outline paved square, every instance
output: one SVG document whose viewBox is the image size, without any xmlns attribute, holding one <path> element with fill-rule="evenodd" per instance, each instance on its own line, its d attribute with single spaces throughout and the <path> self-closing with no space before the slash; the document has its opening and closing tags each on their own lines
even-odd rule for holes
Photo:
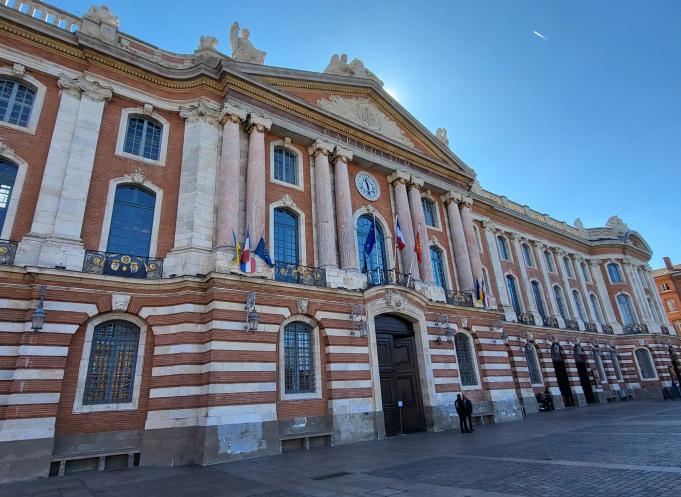
<svg viewBox="0 0 681 497">
<path fill-rule="evenodd" d="M 456 431 L 439 433 L 423 433 L 384 440 L 301 452 L 205 467 L 151 468 L 85 473 L 0 486 L 0 497 L 200 497 L 225 496 L 236 497 L 393 496 L 397 497 L 442 496 L 474 497 L 512 495 L 535 496 L 681 496 L 681 402 L 626 402 L 531 415 L 521 422 L 481 426 L 471 435 L 462 435 Z"/>
</svg>

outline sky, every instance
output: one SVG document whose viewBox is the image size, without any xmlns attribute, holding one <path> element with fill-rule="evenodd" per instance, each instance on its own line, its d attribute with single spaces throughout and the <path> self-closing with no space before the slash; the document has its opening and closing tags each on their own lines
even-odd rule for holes
<svg viewBox="0 0 681 497">
<path fill-rule="evenodd" d="M 652 268 L 663 267 L 663 255 L 681 264 L 681 36 L 681 0 L 592 0 L 306 1 L 153 1 L 109 0 L 110 10 L 121 19 L 120 30 L 171 51 L 192 53 L 204 33 L 219 38 L 218 50 L 230 55 L 229 28 L 234 20 L 250 30 L 252 44 L 267 52 L 266 65 L 323 72 L 332 54 L 346 52 L 350 59 L 358 58 L 385 82 L 385 88 L 427 129 L 447 128 L 451 149 L 475 171 L 483 188 L 572 224 L 578 216 L 586 227 L 604 226 L 610 216 L 617 214 L 633 229 L 641 233 L 653 249 Z M 49 0 L 65 10 L 82 15 L 94 0 Z"/>
</svg>

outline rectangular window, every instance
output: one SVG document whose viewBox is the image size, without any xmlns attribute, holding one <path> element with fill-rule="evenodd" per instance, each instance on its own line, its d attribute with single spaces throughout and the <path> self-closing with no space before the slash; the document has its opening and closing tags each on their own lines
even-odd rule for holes
<svg viewBox="0 0 681 497">
<path fill-rule="evenodd" d="M 302 322 L 293 322 L 286 326 L 284 332 L 285 393 L 310 393 L 315 391 L 315 373 L 313 339 L 313 331 L 310 326 Z"/>
<path fill-rule="evenodd" d="M 673 312 L 677 310 L 677 305 L 675 300 L 673 299 L 666 299 L 665 301 L 665 305 L 666 305 L 669 312 Z"/>
<path fill-rule="evenodd" d="M 421 200 L 424 213 L 425 225 L 432 227 L 438 227 L 437 224 L 436 206 L 434 202 L 427 198 L 422 198 Z"/>
<path fill-rule="evenodd" d="M 666 283 L 661 283 L 660 286 L 660 291 L 663 292 L 669 291 L 669 288 Z"/>
</svg>

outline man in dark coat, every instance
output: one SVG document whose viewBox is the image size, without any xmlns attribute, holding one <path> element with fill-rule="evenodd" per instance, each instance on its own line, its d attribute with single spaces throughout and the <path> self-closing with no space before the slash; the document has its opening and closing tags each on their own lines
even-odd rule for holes
<svg viewBox="0 0 681 497">
<path fill-rule="evenodd" d="M 464 395 L 463 396 L 464 414 L 466 419 L 469 433 L 476 431 L 472 427 L 472 418 L 473 406 L 470 400 Z"/>
<path fill-rule="evenodd" d="M 469 433 L 467 425 L 466 417 L 465 404 L 461 394 L 457 394 L 457 399 L 455 402 L 455 406 L 457 414 L 459 418 L 460 426 L 461 433 Z"/>
</svg>

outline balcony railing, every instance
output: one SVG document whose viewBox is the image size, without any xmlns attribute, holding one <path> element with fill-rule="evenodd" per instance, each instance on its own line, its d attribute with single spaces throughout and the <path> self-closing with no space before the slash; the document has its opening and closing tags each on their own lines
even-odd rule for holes
<svg viewBox="0 0 681 497">
<path fill-rule="evenodd" d="M 451 290 L 446 290 L 446 300 L 448 304 L 466 307 L 474 307 L 473 296 L 471 293 L 457 291 Z"/>
<path fill-rule="evenodd" d="M 670 331 L 668 327 L 664 325 L 660 325 L 661 333 L 666 335 L 670 335 Z"/>
<path fill-rule="evenodd" d="M 572 319 L 569 319 L 565 320 L 566 327 L 568 330 L 579 331 L 579 326 L 577 320 Z"/>
<path fill-rule="evenodd" d="M 11 265 L 14 263 L 14 259 L 16 252 L 17 247 L 17 243 L 12 241 L 6 240 L 0 240 L 0 265 Z"/>
<path fill-rule="evenodd" d="M 325 269 L 308 267 L 289 263 L 275 262 L 275 280 L 280 281 L 305 285 L 324 287 L 326 286 L 326 274 Z"/>
<path fill-rule="evenodd" d="M 158 279 L 162 277 L 163 269 L 163 261 L 162 259 L 114 253 L 94 251 L 86 250 L 83 268 L 83 272 L 97 274 L 144 279 Z"/>
<path fill-rule="evenodd" d="M 531 313 L 521 313 L 517 314 L 518 323 L 519 322 L 526 325 L 530 325 L 534 326 L 536 324 L 535 321 L 534 315 Z"/>
<path fill-rule="evenodd" d="M 591 322 L 586 322 L 584 323 L 585 327 L 585 331 L 593 333 L 597 333 L 598 331 L 597 325 L 595 323 Z"/>
<path fill-rule="evenodd" d="M 601 326 L 604 334 L 613 335 L 614 335 L 614 331 L 612 326 L 608 324 L 602 324 Z"/>
<path fill-rule="evenodd" d="M 648 326 L 644 324 L 634 323 L 636 324 L 623 325 L 623 334 L 645 334 L 649 333 Z"/>
<path fill-rule="evenodd" d="M 368 287 L 371 287 L 383 285 L 394 285 L 403 286 L 411 289 L 415 289 L 415 280 L 409 275 L 392 270 L 377 269 L 373 269 L 366 272 Z"/>
<path fill-rule="evenodd" d="M 550 317 L 546 317 L 542 316 L 542 320 L 545 327 L 555 328 L 559 328 L 559 323 L 557 318 L 552 316 Z"/>
</svg>

